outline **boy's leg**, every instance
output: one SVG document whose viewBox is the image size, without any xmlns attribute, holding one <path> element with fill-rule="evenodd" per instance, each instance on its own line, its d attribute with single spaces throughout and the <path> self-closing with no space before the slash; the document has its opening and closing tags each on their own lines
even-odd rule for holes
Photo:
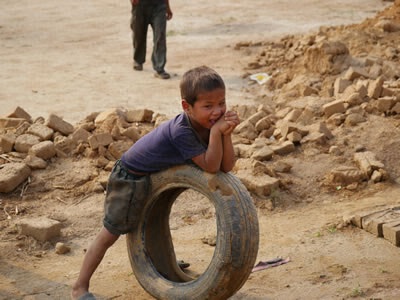
<svg viewBox="0 0 400 300">
<path fill-rule="evenodd" d="M 108 248 L 112 246 L 116 242 L 120 235 L 115 235 L 110 233 L 104 226 L 95 239 L 89 247 L 82 264 L 78 278 L 74 285 L 73 284 L 71 295 L 73 299 L 77 299 L 84 294 L 88 292 L 90 280 L 94 272 L 97 268 L 102 260 Z"/>
</svg>

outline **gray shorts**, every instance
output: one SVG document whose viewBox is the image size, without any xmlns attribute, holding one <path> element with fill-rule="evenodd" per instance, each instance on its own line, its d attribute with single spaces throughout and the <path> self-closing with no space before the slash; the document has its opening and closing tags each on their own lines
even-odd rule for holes
<svg viewBox="0 0 400 300">
<path fill-rule="evenodd" d="M 103 222 L 104 227 L 111 233 L 115 235 L 125 234 L 132 231 L 136 226 L 146 199 L 150 189 L 150 178 L 147 174 L 143 176 L 130 173 L 119 159 L 115 164 L 108 180 L 107 187 L 106 198 L 104 204 L 104 208 L 105 214 Z"/>
</svg>

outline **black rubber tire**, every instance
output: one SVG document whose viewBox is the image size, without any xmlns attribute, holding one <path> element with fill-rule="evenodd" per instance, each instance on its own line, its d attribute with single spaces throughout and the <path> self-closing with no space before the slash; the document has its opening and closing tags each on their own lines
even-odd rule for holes
<svg viewBox="0 0 400 300">
<path fill-rule="evenodd" d="M 210 174 L 194 166 L 186 165 L 176 167 L 151 175 L 151 188 L 150 195 L 142 212 L 138 226 L 132 233 L 127 234 L 127 245 L 129 257 L 133 271 L 138 281 L 147 292 L 157 299 L 219 299 L 227 299 L 238 291 L 249 277 L 257 256 L 259 241 L 258 217 L 254 204 L 246 188 L 236 177 L 229 173 Z M 187 189 L 192 189 L 206 196 L 215 207 L 217 228 L 216 245 L 213 256 L 209 265 L 199 277 L 193 278 L 184 273 L 177 264 L 169 224 L 169 218 L 172 206 L 178 196 Z"/>
</svg>

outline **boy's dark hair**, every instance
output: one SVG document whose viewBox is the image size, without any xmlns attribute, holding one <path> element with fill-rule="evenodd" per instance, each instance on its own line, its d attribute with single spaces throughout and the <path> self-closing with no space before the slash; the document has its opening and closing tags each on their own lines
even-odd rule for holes
<svg viewBox="0 0 400 300">
<path fill-rule="evenodd" d="M 225 89 L 225 85 L 223 80 L 217 72 L 210 68 L 206 66 L 200 66 L 187 71 L 183 76 L 180 85 L 181 98 L 186 100 L 189 104 L 193 106 L 196 101 L 199 94 L 203 92 L 207 92 L 222 88 Z"/>
</svg>

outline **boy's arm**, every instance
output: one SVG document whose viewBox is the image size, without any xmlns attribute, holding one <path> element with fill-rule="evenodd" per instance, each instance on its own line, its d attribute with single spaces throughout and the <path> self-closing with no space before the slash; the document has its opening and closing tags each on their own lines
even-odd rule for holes
<svg viewBox="0 0 400 300">
<path fill-rule="evenodd" d="M 191 159 L 204 170 L 211 173 L 215 173 L 220 170 L 224 172 L 228 172 L 231 171 L 235 163 L 235 158 L 231 135 L 236 126 L 240 123 L 239 118 L 236 112 L 228 111 L 223 118 L 220 119 L 211 129 L 208 147 L 206 152 Z"/>
<path fill-rule="evenodd" d="M 231 171 L 234 166 L 236 161 L 231 137 L 232 133 L 236 127 L 240 123 L 240 119 L 236 111 L 227 111 L 224 116 L 224 120 L 225 126 L 221 127 L 223 146 L 223 154 L 220 171 L 227 172 Z"/>
<path fill-rule="evenodd" d="M 193 162 L 206 172 L 215 173 L 220 170 L 222 160 L 223 156 L 223 143 L 220 130 L 216 127 L 212 127 L 210 132 L 209 143 L 206 152 L 203 153 L 197 156 L 192 158 Z"/>
<path fill-rule="evenodd" d="M 236 160 L 234 152 L 233 144 L 232 143 L 231 134 L 227 135 L 223 135 L 222 137 L 223 145 L 223 153 L 221 165 L 220 170 L 224 172 L 228 172 L 231 171 L 235 164 Z"/>
</svg>

